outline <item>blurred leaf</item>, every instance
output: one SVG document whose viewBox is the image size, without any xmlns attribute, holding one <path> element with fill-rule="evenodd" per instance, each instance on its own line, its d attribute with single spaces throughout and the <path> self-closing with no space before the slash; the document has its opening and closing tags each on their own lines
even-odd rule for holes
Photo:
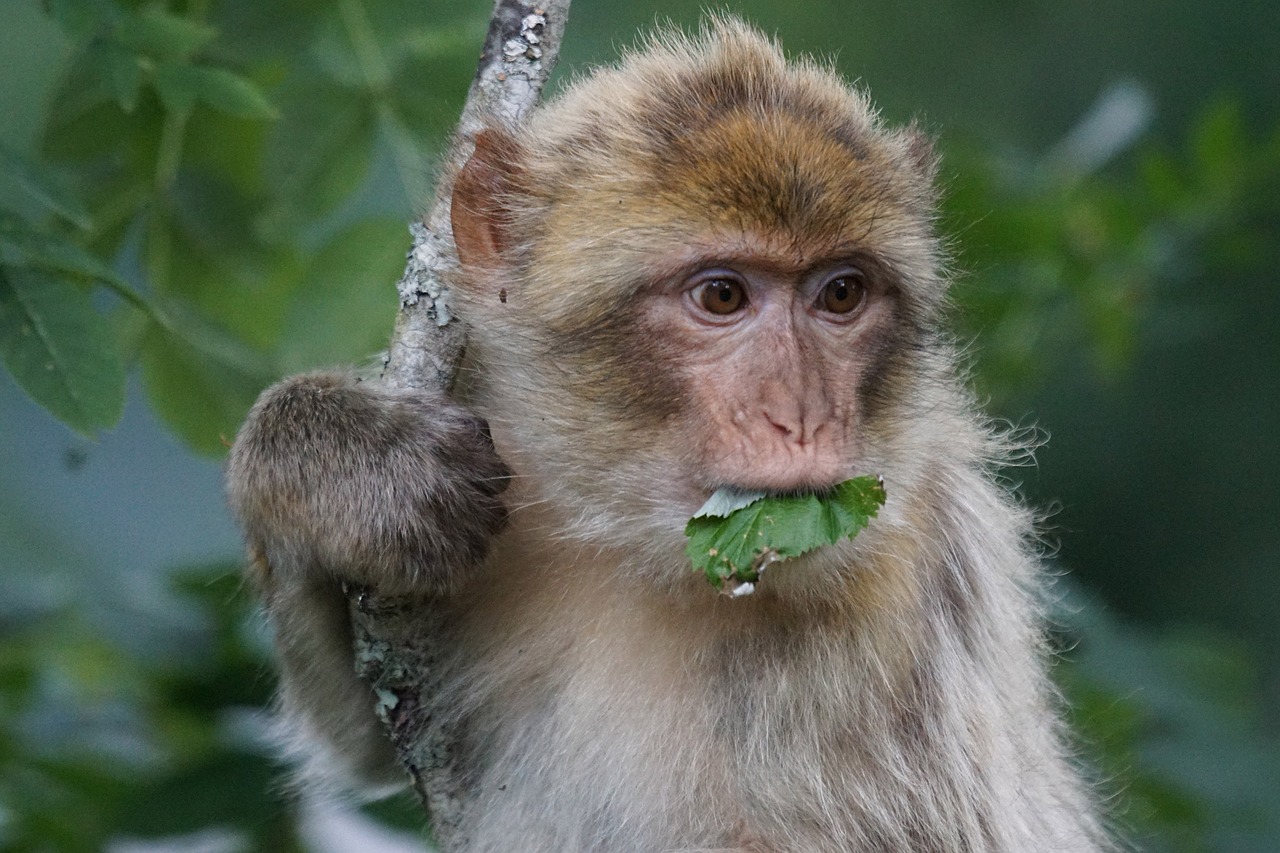
<svg viewBox="0 0 1280 853">
<path fill-rule="evenodd" d="M 287 304 L 299 284 L 300 263 L 297 249 L 288 245 L 278 248 L 263 247 L 248 230 L 252 216 L 245 199 L 224 181 L 189 170 L 180 175 L 172 195 L 174 206 L 171 211 L 152 210 L 143 251 L 148 277 L 156 289 L 167 295 L 178 295 L 208 323 L 263 351 L 275 345 L 280 333 Z"/>
<path fill-rule="evenodd" d="M 209 19 L 224 35 L 217 44 L 219 55 L 227 54 L 233 62 L 294 66 L 300 62 L 317 26 L 332 9 L 332 0 L 272 0 L 272 2 L 221 2 L 208 6 Z"/>
<path fill-rule="evenodd" d="M 358 223 L 331 239 L 314 257 L 302 275 L 302 285 L 286 320 L 281 342 L 282 365 L 288 373 L 320 366 L 342 364 L 363 359 L 387 347 L 397 305 L 394 283 L 403 270 L 410 239 L 403 223 L 395 220 L 377 220 Z"/>
<path fill-rule="evenodd" d="M 236 826 L 257 827 L 278 818 L 281 804 L 265 794 L 279 781 L 279 770 L 262 756 L 221 750 L 198 762 L 188 762 L 180 771 L 160 777 L 150 784 L 139 786 L 122 804 L 117 832 L 143 837 L 161 837 L 178 835 L 209 826 Z"/>
<path fill-rule="evenodd" d="M 50 131 L 74 121 L 96 107 L 107 103 L 117 108 L 116 95 L 108 77 L 102 73 L 94 50 L 88 49 L 74 57 L 55 90 L 50 108 L 45 132 L 47 137 Z M 117 113 L 124 115 L 117 109 Z"/>
<path fill-rule="evenodd" d="M 116 28 L 115 35 L 119 42 L 161 60 L 180 60 L 188 58 L 215 38 L 218 33 L 212 27 L 190 19 L 173 15 L 154 5 L 148 5 L 145 10 L 121 18 Z"/>
<path fill-rule="evenodd" d="M 1083 598 L 1079 591 L 1069 587 L 1068 604 L 1054 618 L 1071 630 L 1070 662 L 1059 667 L 1056 673 L 1070 700 L 1073 721 L 1102 760 L 1101 769 L 1119 790 L 1124 812 L 1117 814 L 1141 840 L 1159 839 L 1153 850 L 1271 850 L 1280 835 L 1280 741 L 1264 730 L 1258 675 L 1243 646 L 1201 631 L 1143 629 L 1121 624 L 1097 603 Z M 1227 838 L 1252 839 L 1244 844 L 1227 843 Z"/>
<path fill-rule="evenodd" d="M 457 52 L 415 55 L 401 65 L 393 81 L 389 94 L 397 117 L 410 129 L 420 149 L 440 144 L 452 130 L 464 102 L 474 71 L 472 57 L 479 36 L 468 48 Z"/>
<path fill-rule="evenodd" d="M 91 54 L 103 69 L 118 103 L 125 112 L 132 113 L 138 104 L 143 75 L 138 59 L 134 54 L 108 43 L 96 46 Z"/>
<path fill-rule="evenodd" d="M 0 144 L 0 168 L 9 175 L 34 199 L 51 212 L 82 229 L 91 229 L 93 225 L 90 215 L 81 200 L 65 188 L 59 175 L 46 166 L 19 154 Z"/>
<path fill-rule="evenodd" d="M 427 154 L 420 137 L 403 122 L 395 109 L 387 108 L 380 111 L 378 123 L 379 136 L 389 150 L 397 173 L 400 192 L 396 194 L 398 208 L 403 211 L 403 219 L 408 220 L 413 214 L 414 204 L 427 196 L 429 175 L 426 166 Z"/>
<path fill-rule="evenodd" d="M 45 269 L 50 271 L 82 276 L 128 287 L 126 283 L 103 261 L 71 242 L 55 234 L 36 230 L 17 217 L 0 211 L 0 255 L 8 265 Z"/>
<path fill-rule="evenodd" d="M 476 49 L 483 41 L 491 9 L 485 5 L 449 4 L 434 10 L 430 16 L 423 16 L 415 0 L 360 0 L 373 39 L 385 55 L 396 76 L 403 74 L 402 62 L 409 56 L 429 57 L 469 79 L 475 69 Z"/>
<path fill-rule="evenodd" d="M 243 77 L 221 68 L 197 68 L 201 76 L 199 93 L 202 101 L 215 109 L 235 117 L 254 119 L 275 119 L 278 114 L 275 108 L 255 84 Z"/>
<path fill-rule="evenodd" d="M 167 108 L 176 113 L 189 111 L 197 100 L 216 110 L 235 117 L 254 119 L 274 119 L 277 115 L 276 110 L 255 84 L 245 78 L 221 68 L 175 63 L 162 63 L 156 68 L 155 79 L 157 89 Z"/>
<path fill-rule="evenodd" d="M 284 771 L 251 745 L 253 720 L 244 720 L 239 703 L 263 706 L 271 689 L 262 647 L 253 643 L 247 627 L 251 609 L 236 567 L 217 564 L 178 571 L 180 603 L 192 606 L 193 625 L 183 625 L 181 638 L 191 654 L 152 662 L 133 657 L 89 627 L 70 609 L 49 612 L 22 632 L 0 632 L 0 736 L 0 807 L 5 813 L 0 850 L 98 853 L 115 847 L 122 834 L 189 836 L 219 825 L 231 835 L 257 841 L 249 850 L 299 852 L 292 808 L 280 785 Z M 113 759 L 97 751 L 124 736 L 121 715 L 144 727 L 128 736 L 145 738 L 155 755 L 147 761 Z M 86 678 L 90 690 L 48 691 L 48 684 Z"/>
<path fill-rule="evenodd" d="M 364 64 L 352 36 L 359 37 L 361 33 L 354 33 L 348 24 L 352 22 L 352 15 L 343 16 L 342 11 L 356 7 L 354 18 L 358 26 L 361 15 L 359 4 L 348 3 L 344 8 L 341 4 L 335 4 L 334 12 L 323 20 L 311 45 L 309 52 L 317 67 L 333 84 L 363 92 L 367 98 L 386 86 L 390 77 L 390 71 L 383 62 L 375 66 Z M 375 58 L 382 60 L 381 48 L 375 44 Z"/>
<path fill-rule="evenodd" d="M 0 346 L 5 364 L 21 386 L 56 417 L 87 436 L 116 423 L 122 414 L 124 397 L 124 370 L 106 321 L 95 312 L 86 295 L 72 283 L 33 271 L 0 268 Z"/>
<path fill-rule="evenodd" d="M 143 383 L 154 408 L 167 425 L 197 452 L 210 455 L 224 454 L 249 408 L 273 373 L 241 345 L 219 331 L 199 322 L 194 315 L 184 316 L 170 303 L 164 307 L 165 326 L 152 324 L 141 340 L 141 358 Z"/>
<path fill-rule="evenodd" d="M 477 44 L 482 44 L 487 24 L 487 20 L 480 7 L 470 9 L 459 6 L 458 11 L 465 13 L 465 19 L 451 25 L 446 25 L 434 20 L 427 24 L 415 26 L 414 16 L 410 12 L 410 20 L 400 20 L 399 30 L 405 49 L 414 56 L 441 60 L 451 68 L 464 69 L 466 64 L 462 60 L 472 58 Z"/>
<path fill-rule="evenodd" d="M 155 87 L 167 110 L 173 113 L 184 113 L 190 111 L 200 95 L 202 77 L 200 69 L 194 66 L 177 62 L 168 62 L 157 65 L 154 76 Z"/>
<path fill-rule="evenodd" d="M 328 213 L 355 190 L 368 173 L 376 134 L 375 114 L 366 98 L 356 92 L 327 83 L 298 77 L 287 82 L 279 93 L 282 119 L 271 127 L 263 160 L 263 172 L 273 203 L 263 227 L 271 233 L 286 232 Z"/>
<path fill-rule="evenodd" d="M 229 180 L 211 171 L 192 167 L 180 171 L 169 194 L 168 227 L 177 231 L 210 261 L 224 269 L 236 269 L 253 263 L 262 250 L 252 230 L 252 218 L 257 206 L 254 199 L 246 198 Z M 192 290 L 181 282 L 189 273 L 183 269 L 174 280 L 159 282 L 165 289 L 180 291 Z M 228 280 L 219 284 L 225 288 L 234 284 Z M 158 211 L 152 215 L 164 216 Z"/>
<path fill-rule="evenodd" d="M 240 197 L 239 207 L 251 213 L 245 222 L 246 229 L 254 228 L 254 220 L 264 202 L 265 177 L 261 168 L 267 135 L 277 122 L 234 117 L 214 110 L 196 110 L 190 115 L 184 145 L 184 172 L 194 172 L 213 177 L 223 182 Z M 181 171 L 178 180 L 184 180 Z"/>
<path fill-rule="evenodd" d="M 82 170 L 90 180 L 119 180 L 122 173 L 140 174 L 145 170 L 150 177 L 158 146 L 159 132 L 165 114 L 157 96 L 145 89 L 133 114 L 125 113 L 111 95 L 83 104 L 74 96 L 56 97 L 51 108 L 50 119 L 44 130 L 43 153 L 52 160 L 71 162 L 94 167 Z M 86 195 L 92 195 L 92 190 L 86 188 Z"/>
<path fill-rule="evenodd" d="M 1247 166 L 1248 159 L 1239 156 L 1250 149 L 1239 105 L 1233 102 L 1226 101 L 1218 104 L 1198 122 L 1191 140 L 1191 154 L 1198 174 L 1203 183 L 1210 185 L 1232 185 Z"/>
<path fill-rule="evenodd" d="M 77 39 L 85 39 L 94 34 L 104 22 L 114 19 L 118 12 L 112 0 L 45 0 L 43 6 L 46 11 L 68 34 Z"/>
</svg>

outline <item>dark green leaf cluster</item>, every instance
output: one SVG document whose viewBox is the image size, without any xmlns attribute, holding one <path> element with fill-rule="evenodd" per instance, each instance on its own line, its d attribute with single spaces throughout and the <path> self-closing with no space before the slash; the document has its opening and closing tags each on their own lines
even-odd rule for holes
<svg viewBox="0 0 1280 853">
<path fill-rule="evenodd" d="M 482 31 L 484 9 L 426 14 L 403 0 L 284 1 L 228 0 L 177 7 L 129 0 L 50 0 L 46 9 L 74 46 L 34 153 L 0 149 L 0 356 L 19 384 L 56 417 L 88 436 L 117 422 L 122 412 L 126 372 L 137 364 L 144 387 L 164 420 L 199 452 L 220 453 L 262 385 L 283 372 L 362 360 L 386 346 L 396 307 L 392 288 L 409 242 L 404 225 L 424 196 L 429 146 L 448 132 L 464 97 Z"/>
<path fill-rule="evenodd" d="M 1274 214 L 1280 174 L 1280 132 L 1261 142 L 1251 136 L 1237 107 L 1225 101 L 1206 110 L 1182 152 L 1148 146 L 1102 171 L 1080 174 L 1054 169 L 1051 163 L 1004 150 L 993 158 L 987 145 L 977 148 L 960 143 L 947 152 L 948 175 L 944 232 L 958 236 L 956 315 L 960 339 L 981 342 L 976 375 L 984 389 L 1001 397 L 1025 392 L 1047 372 L 1053 355 L 1089 365 L 1106 377 L 1123 372 L 1139 339 L 1184 340 L 1204 318 L 1196 316 L 1196 296 L 1181 287 L 1211 254 L 1231 245 L 1236 252 L 1259 253 L 1260 229 L 1241 228 L 1246 222 Z"/>
<path fill-rule="evenodd" d="M 100 851 L 111 838 L 186 834 L 217 823 L 265 841 L 257 849 L 296 849 L 283 801 L 262 796 L 279 772 L 258 742 L 231 734 L 235 709 L 261 705 L 269 695 L 263 647 L 253 641 L 248 605 L 233 565 L 190 570 L 177 577 L 175 593 L 189 618 L 164 653 L 137 654 L 87 623 L 72 607 L 55 605 L 0 613 L 0 800 L 6 805 L 0 850 Z"/>
<path fill-rule="evenodd" d="M 289 771 L 272 756 L 262 712 L 274 690 L 263 628 L 241 583 L 239 565 L 189 567 L 174 573 L 171 607 L 183 616 L 170 625 L 147 625 L 151 646 L 144 650 L 130 647 L 144 638 L 94 626 L 72 602 L 0 606 L 0 850 L 97 853 L 123 838 L 146 839 L 190 836 L 215 827 L 232 841 L 226 849 L 279 852 L 301 851 L 295 800 L 281 787 Z M 401 799 L 380 806 L 377 817 L 415 831 L 422 829 L 422 814 Z"/>
</svg>

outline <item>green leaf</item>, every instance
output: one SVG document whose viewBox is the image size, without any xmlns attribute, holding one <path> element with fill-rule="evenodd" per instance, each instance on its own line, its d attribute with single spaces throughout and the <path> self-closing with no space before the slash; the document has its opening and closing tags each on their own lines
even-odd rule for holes
<svg viewBox="0 0 1280 853">
<path fill-rule="evenodd" d="M 156 69 L 155 80 L 157 90 L 165 106 L 174 113 L 190 110 L 197 100 L 223 113 L 242 118 L 271 119 L 277 116 L 276 110 L 256 86 L 247 79 L 220 68 L 173 63 L 163 63 Z"/>
<path fill-rule="evenodd" d="M 70 241 L 55 234 L 36 230 L 19 218 L 10 214 L 0 213 L 0 256 L 8 265 L 41 269 L 68 274 L 79 275 L 108 282 L 123 287 L 129 286 L 105 262 Z"/>
<path fill-rule="evenodd" d="M 143 73 L 137 56 L 112 44 L 104 44 L 97 47 L 94 52 L 110 84 L 117 101 L 125 112 L 131 113 L 136 109 L 140 95 Z"/>
<path fill-rule="evenodd" d="M 61 91 L 51 106 L 42 141 L 42 156 L 54 161 L 64 161 L 81 167 L 77 172 L 85 181 L 85 194 L 92 210 L 113 207 L 114 195 L 102 195 L 102 189 L 114 183 L 129 182 L 135 184 L 145 180 L 149 192 L 153 184 L 157 141 L 165 115 L 159 99 L 147 93 L 132 114 L 124 113 L 111 92 L 105 90 L 95 104 L 68 91 Z M 96 212 L 95 220 L 104 218 L 103 212 Z"/>
<path fill-rule="evenodd" d="M 180 297 L 185 307 L 240 342 L 262 352 L 276 346 L 287 310 L 299 285 L 303 263 L 295 246 L 285 244 L 268 250 L 255 241 L 243 227 L 249 223 L 252 214 L 242 212 L 248 205 L 223 182 L 202 180 L 205 176 L 193 171 L 180 174 L 170 198 L 175 204 L 170 211 L 151 210 L 141 253 L 148 280 L 162 297 Z"/>
<path fill-rule="evenodd" d="M 400 65 L 388 93 L 395 113 L 421 144 L 438 144 L 446 138 L 451 131 L 452 117 L 458 114 L 468 87 L 474 63 L 470 50 L 456 53 L 436 53 L 414 57 Z"/>
<path fill-rule="evenodd" d="M 1191 146 L 1195 164 L 1205 183 L 1210 186 L 1217 184 L 1231 184 L 1237 176 L 1243 172 L 1243 165 L 1246 159 L 1243 155 L 1248 149 L 1247 134 L 1243 116 L 1238 104 L 1228 101 L 1216 104 L 1201 119 L 1195 129 L 1191 141 Z"/>
<path fill-rule="evenodd" d="M 119 12 L 109 0 L 44 0 L 43 7 L 46 13 L 69 35 L 78 40 L 87 38 L 94 34 L 105 21 L 114 19 Z"/>
<path fill-rule="evenodd" d="M 864 476 L 841 483 L 825 496 L 813 494 L 762 497 L 743 505 L 739 496 L 717 492 L 686 526 L 686 551 L 696 570 L 704 572 L 710 582 L 719 588 L 727 581 L 738 583 L 755 583 L 766 565 L 857 535 L 877 513 L 886 498 L 881 478 Z"/>
<path fill-rule="evenodd" d="M 268 379 L 267 372 L 250 365 L 250 358 L 237 352 L 233 342 L 215 339 L 217 333 L 210 329 L 194 330 L 169 323 L 164 326 L 152 324 L 142 340 L 141 362 L 144 387 L 156 411 L 166 423 L 197 452 L 213 455 L 224 453 L 249 408 Z"/>
<path fill-rule="evenodd" d="M 0 169 L 9 174 L 24 191 L 45 208 L 83 230 L 90 230 L 93 226 L 92 218 L 81 200 L 66 189 L 58 175 L 41 164 L 21 155 L 4 145 L 0 145 Z"/>
<path fill-rule="evenodd" d="M 339 234 L 317 253 L 302 276 L 302 286 L 286 319 L 282 339 L 282 363 L 287 373 L 321 366 L 349 363 L 386 348 L 394 321 L 397 302 L 394 284 L 402 272 L 410 240 L 402 221 L 385 219 L 362 222 Z"/>
<path fill-rule="evenodd" d="M 123 409 L 125 372 L 107 321 L 94 310 L 87 295 L 70 281 L 34 271 L 0 267 L 0 354 L 15 379 L 38 403 L 71 427 L 88 436 L 119 421 Z"/>
<path fill-rule="evenodd" d="M 174 772 L 139 785 L 129 793 L 120 811 L 119 831 L 144 837 L 174 836 L 193 833 L 206 828 L 215 822 L 218 826 L 253 827 L 268 823 L 280 805 L 263 792 L 272 791 L 281 771 L 261 755 L 219 749 L 207 751 L 203 760 L 189 761 Z M 212 734 L 208 724 L 199 719 L 192 728 L 197 735 Z"/>
<path fill-rule="evenodd" d="M 385 87 L 387 83 L 390 70 L 386 67 L 385 58 L 379 48 L 377 55 L 382 61 L 379 65 L 369 66 L 362 62 L 353 39 L 365 34 L 359 28 L 354 32 L 347 24 L 353 23 L 359 26 L 361 15 L 347 16 L 336 13 L 326 17 L 318 28 L 317 34 L 310 47 L 309 52 L 318 69 L 332 81 L 346 87 L 363 91 L 367 96 Z"/>
<path fill-rule="evenodd" d="M 139 14 L 128 15 L 119 20 L 116 29 L 116 38 L 120 43 L 162 60 L 179 60 L 188 58 L 216 37 L 217 30 L 197 21 L 167 13 L 155 6 L 150 6 Z"/>
<path fill-rule="evenodd" d="M 262 170 L 273 204 L 263 223 L 269 233 L 285 232 L 329 212 L 358 188 L 368 173 L 376 137 L 376 122 L 370 101 L 354 92 L 331 84 L 294 77 L 285 83 L 278 94 L 282 119 L 270 126 Z"/>
<path fill-rule="evenodd" d="M 96 120 L 102 113 L 101 106 L 110 105 L 112 113 L 123 118 L 110 82 L 96 62 L 96 51 L 89 49 L 72 56 L 69 66 L 56 87 L 49 107 L 44 135 L 46 140 L 90 114 Z M 84 127 L 78 127 L 76 134 L 60 142 L 67 148 L 100 150 L 111 150 L 116 143 L 117 132 L 107 134 L 107 139 L 94 138 L 102 135 L 102 125 L 100 119 Z M 45 146 L 42 155 L 58 155 Z"/>
<path fill-rule="evenodd" d="M 278 115 L 277 110 L 256 85 L 246 78 L 221 68 L 199 67 L 195 69 L 199 75 L 199 93 L 201 101 L 219 111 L 235 117 L 253 119 L 275 119 Z"/>
<path fill-rule="evenodd" d="M 200 78 L 199 69 L 190 65 L 174 62 L 167 62 L 157 66 L 154 77 L 154 84 L 162 102 L 167 110 L 174 113 L 187 112 L 193 107 L 200 93 Z"/>
</svg>

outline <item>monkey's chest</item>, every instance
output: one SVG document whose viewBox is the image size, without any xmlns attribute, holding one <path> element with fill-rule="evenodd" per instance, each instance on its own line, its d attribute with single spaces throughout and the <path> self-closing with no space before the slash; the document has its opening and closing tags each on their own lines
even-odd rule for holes
<svg viewBox="0 0 1280 853">
<path fill-rule="evenodd" d="M 815 676 L 775 660 L 744 660 L 711 638 L 633 613 L 618 613 L 565 632 L 563 623 L 543 634 L 529 630 L 509 632 L 510 644 L 489 647 L 488 659 L 474 658 L 470 683 L 491 686 L 463 726 L 465 764 L 473 771 L 472 801 L 467 810 L 468 850 L 547 851 L 847 850 L 831 822 L 801 847 L 776 839 L 823 823 L 822 811 L 850 793 L 841 789 L 850 774 L 826 748 L 834 745 L 823 729 L 849 729 L 803 687 Z"/>
</svg>

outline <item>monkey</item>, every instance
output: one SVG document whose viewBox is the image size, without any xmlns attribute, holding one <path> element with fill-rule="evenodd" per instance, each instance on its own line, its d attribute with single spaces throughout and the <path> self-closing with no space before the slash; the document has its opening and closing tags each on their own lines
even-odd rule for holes
<svg viewBox="0 0 1280 853">
<path fill-rule="evenodd" d="M 948 327 L 948 258 L 937 224 L 937 155 L 919 127 L 889 128 L 863 93 L 816 59 L 788 59 L 774 40 L 734 17 L 711 18 L 699 34 L 664 33 L 568 86 L 517 127 L 493 117 L 446 173 L 459 266 L 449 282 L 469 338 L 457 389 L 398 391 L 336 371 L 297 376 L 263 392 L 228 456 L 228 493 L 279 648 L 283 712 L 306 775 L 382 789 L 402 781 L 368 687 L 355 676 L 343 588 L 426 596 L 441 649 L 439 693 L 431 712 L 451 733 L 466 795 L 450 850 L 795 853 L 1080 853 L 1115 849 L 1094 792 L 1073 753 L 1048 672 L 1044 577 L 1031 514 L 999 476 L 1013 445 L 977 408 Z M 861 535 L 773 566 L 750 596 L 728 598 L 692 571 L 684 550 L 684 523 L 718 489 L 817 494 L 861 473 L 882 475 L 889 498 Z"/>
</svg>

